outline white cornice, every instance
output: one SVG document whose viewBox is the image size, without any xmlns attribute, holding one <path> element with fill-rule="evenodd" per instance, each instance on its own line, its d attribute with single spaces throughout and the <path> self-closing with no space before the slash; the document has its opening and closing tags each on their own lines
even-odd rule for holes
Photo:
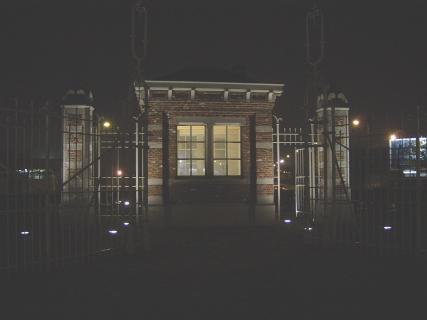
<svg viewBox="0 0 427 320">
<path fill-rule="evenodd" d="M 284 84 L 260 83 L 245 83 L 223 82 L 212 82 L 190 81 L 169 81 L 147 80 L 146 82 L 148 86 L 151 90 L 168 90 L 172 88 L 172 90 L 186 90 L 192 89 L 200 91 L 204 90 L 209 91 L 222 91 L 227 90 L 231 92 L 235 90 L 238 91 L 246 91 L 248 90 L 256 92 L 274 92 L 274 94 L 278 96 L 282 94 L 284 89 Z M 141 90 L 139 86 L 135 86 L 137 91 Z"/>
</svg>

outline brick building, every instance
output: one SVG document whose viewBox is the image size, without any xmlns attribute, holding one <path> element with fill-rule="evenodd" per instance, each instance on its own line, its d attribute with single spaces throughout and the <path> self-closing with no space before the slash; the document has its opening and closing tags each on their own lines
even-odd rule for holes
<svg viewBox="0 0 427 320">
<path fill-rule="evenodd" d="M 149 208 L 148 217 L 151 225 L 219 225 L 271 224 L 276 221 L 273 194 L 272 111 L 276 98 L 283 93 L 283 84 L 240 83 L 236 82 L 162 81 L 147 81 L 149 100 L 148 138 L 149 142 L 148 161 L 148 200 Z M 139 97 L 144 88 L 135 87 L 136 93 Z"/>
</svg>

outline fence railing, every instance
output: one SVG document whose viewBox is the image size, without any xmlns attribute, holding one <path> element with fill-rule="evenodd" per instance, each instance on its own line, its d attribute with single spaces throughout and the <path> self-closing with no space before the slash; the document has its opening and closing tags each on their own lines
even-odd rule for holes
<svg viewBox="0 0 427 320">
<path fill-rule="evenodd" d="M 0 106 L 0 180 L 0 271 L 39 270 L 54 268 L 72 262 L 86 262 L 98 255 L 120 250 L 129 250 L 140 241 L 141 224 L 136 214 L 138 202 L 134 192 L 141 190 L 135 180 L 135 139 L 121 132 L 102 134 L 97 130 L 99 126 L 96 119 L 69 118 L 62 113 L 59 107 L 37 107 L 31 104 L 14 101 L 7 106 Z M 127 176 L 110 173 L 116 169 L 118 161 L 119 156 L 122 166 L 133 170 L 122 170 Z M 81 121 L 80 127 L 94 129 L 77 131 L 72 125 L 67 126 L 63 123 Z M 142 177 L 139 177 L 139 186 L 142 186 Z M 85 146 L 81 141 L 87 141 L 90 145 Z M 109 141 L 114 135 L 114 144 Z M 63 165 L 66 156 L 67 166 Z"/>
<path fill-rule="evenodd" d="M 406 166 L 396 170 L 396 159 L 390 159 L 393 155 L 386 141 L 382 143 L 359 143 L 376 140 L 374 136 L 353 138 L 350 161 L 351 201 L 336 201 L 334 213 L 328 212 L 315 221 L 304 221 L 302 224 L 307 237 L 318 243 L 334 244 L 361 248 L 373 253 L 386 254 L 427 253 L 427 200 L 425 196 L 427 189 L 427 180 L 424 176 L 414 174 L 408 175 L 404 172 Z M 325 207 L 330 208 L 331 203 L 327 203 Z M 323 202 L 320 198 L 317 202 Z M 394 167 L 389 164 L 394 163 Z"/>
</svg>

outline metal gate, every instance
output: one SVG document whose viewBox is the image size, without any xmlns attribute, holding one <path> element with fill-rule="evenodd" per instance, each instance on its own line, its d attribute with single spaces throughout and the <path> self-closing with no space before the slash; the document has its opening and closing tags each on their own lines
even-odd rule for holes
<svg viewBox="0 0 427 320">
<path fill-rule="evenodd" d="M 323 116 L 311 121 L 309 134 L 300 129 L 281 128 L 281 123 L 277 121 L 276 131 L 273 135 L 273 145 L 276 152 L 275 162 L 276 184 L 275 190 L 280 190 L 281 182 L 279 175 L 281 162 L 292 161 L 294 182 L 294 205 L 292 213 L 282 210 L 282 222 L 296 224 L 303 228 L 307 239 L 329 245 L 333 244 L 365 249 L 370 252 L 384 254 L 418 253 L 427 251 L 427 227 L 425 215 L 427 202 L 423 195 L 427 189 L 426 138 L 422 137 L 420 125 L 415 138 L 397 138 L 393 134 L 390 138 L 385 132 L 372 132 L 373 123 L 362 125 L 357 121 L 355 127 L 346 119 L 329 116 L 325 125 Z M 280 211 L 280 202 L 276 203 Z M 289 152 L 293 154 L 287 159 Z"/>
<path fill-rule="evenodd" d="M 59 104 L 41 106 L 31 102 L 14 100 L 6 102 L 0 109 L 0 269 L 9 271 L 26 270 L 42 270 L 61 266 L 67 263 L 88 261 L 95 256 L 121 250 L 131 251 L 140 241 L 143 186 L 141 152 L 142 135 L 139 121 L 127 118 L 119 124 L 96 116 L 92 107 L 85 105 L 65 105 L 60 108 Z"/>
</svg>

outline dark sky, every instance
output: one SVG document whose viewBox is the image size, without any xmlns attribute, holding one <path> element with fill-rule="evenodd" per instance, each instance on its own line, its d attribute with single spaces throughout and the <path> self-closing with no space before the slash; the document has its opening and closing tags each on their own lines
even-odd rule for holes
<svg viewBox="0 0 427 320">
<path fill-rule="evenodd" d="M 93 89 L 98 110 L 107 110 L 118 106 L 125 95 L 132 63 L 130 56 L 130 1 L 52 1 L 44 0 L 4 1 L 0 3 L 1 37 L 1 74 L 2 96 L 59 97 L 69 86 L 83 86 Z M 305 71 L 304 26 L 305 15 L 313 0 L 213 1 L 182 1 L 153 0 L 149 2 L 150 13 L 148 75 L 153 78 L 190 66 L 230 67 L 234 65 L 243 65 L 251 76 L 261 82 L 286 83 L 286 95 L 280 102 L 285 114 L 290 114 L 302 104 Z M 427 61 L 427 20 L 425 16 L 427 5 L 425 1 L 407 0 L 393 4 L 389 1 L 351 1 L 325 0 L 318 2 L 325 15 L 326 39 L 326 55 L 322 68 L 326 77 L 347 95 L 355 112 L 370 110 L 400 116 L 403 110 L 411 110 L 417 104 L 427 105 Z"/>
</svg>

